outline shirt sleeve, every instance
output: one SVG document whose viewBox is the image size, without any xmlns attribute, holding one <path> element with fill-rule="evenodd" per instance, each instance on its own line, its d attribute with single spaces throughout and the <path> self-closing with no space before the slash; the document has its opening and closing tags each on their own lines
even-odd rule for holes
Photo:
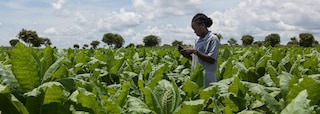
<svg viewBox="0 0 320 114">
<path fill-rule="evenodd" d="M 212 37 L 208 43 L 207 46 L 208 44 L 207 48 L 208 46 L 207 51 L 207 55 L 216 60 L 217 60 L 219 51 L 219 42 L 218 38 Z"/>
</svg>

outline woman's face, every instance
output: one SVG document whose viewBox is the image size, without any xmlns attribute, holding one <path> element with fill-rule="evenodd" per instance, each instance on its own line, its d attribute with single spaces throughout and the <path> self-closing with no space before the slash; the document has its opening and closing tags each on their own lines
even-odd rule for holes
<svg viewBox="0 0 320 114">
<path fill-rule="evenodd" d="M 192 22 L 191 26 L 194 31 L 194 32 L 196 35 L 202 37 L 200 36 L 204 36 L 203 35 L 205 31 L 204 27 L 205 29 L 204 25 L 200 25 L 194 22 Z"/>
</svg>

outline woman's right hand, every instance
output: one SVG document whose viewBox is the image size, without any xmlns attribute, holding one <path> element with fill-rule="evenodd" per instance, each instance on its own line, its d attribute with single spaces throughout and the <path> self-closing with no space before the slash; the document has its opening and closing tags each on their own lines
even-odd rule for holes
<svg viewBox="0 0 320 114">
<path fill-rule="evenodd" d="M 192 58 L 191 54 L 187 52 L 189 51 L 186 50 L 184 49 L 179 51 L 181 55 L 182 55 L 187 58 L 191 60 Z"/>
</svg>

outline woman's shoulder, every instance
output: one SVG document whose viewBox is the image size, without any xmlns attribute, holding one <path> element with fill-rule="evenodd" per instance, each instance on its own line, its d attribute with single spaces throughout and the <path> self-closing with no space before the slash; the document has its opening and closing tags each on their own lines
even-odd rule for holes
<svg viewBox="0 0 320 114">
<path fill-rule="evenodd" d="M 211 32 L 209 37 L 208 40 L 211 41 L 219 41 L 219 39 L 217 35 L 215 33 Z"/>
</svg>

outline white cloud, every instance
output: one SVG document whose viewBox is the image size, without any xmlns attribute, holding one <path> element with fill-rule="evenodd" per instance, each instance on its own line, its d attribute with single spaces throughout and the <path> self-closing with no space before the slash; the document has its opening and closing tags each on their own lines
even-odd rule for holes
<svg viewBox="0 0 320 114">
<path fill-rule="evenodd" d="M 58 33 L 54 27 L 53 27 L 46 29 L 44 32 L 45 34 L 50 35 L 54 35 Z"/>
<path fill-rule="evenodd" d="M 57 10 L 61 9 L 65 2 L 65 0 L 58 0 L 57 2 L 53 3 L 51 3 L 51 4 L 55 10 Z"/>
<path fill-rule="evenodd" d="M 134 35 L 134 32 L 136 32 L 132 29 L 128 29 L 124 31 L 121 33 L 121 35 L 126 36 L 130 36 Z"/>
<path fill-rule="evenodd" d="M 123 8 L 122 8 L 118 11 L 120 12 L 113 12 L 109 14 L 105 17 L 103 19 L 99 19 L 99 20 L 97 23 L 98 31 L 103 31 L 103 32 L 112 30 L 115 31 L 120 31 L 126 28 L 130 27 L 134 27 L 138 25 L 142 22 L 142 17 L 141 15 L 134 12 L 129 12 L 127 11 Z"/>
<path fill-rule="evenodd" d="M 306 1 L 296 0 L 269 0 L 265 1 L 261 0 L 241 0 L 243 1 L 233 0 L 216 1 L 208 0 L 140 0 L 118 1 L 106 1 L 102 0 L 69 2 L 65 0 L 38 1 L 34 0 L 28 1 L 15 0 L 11 1 L 7 1 L 0 5 L 2 9 L 0 11 L 4 16 L 1 20 L 0 25 L 2 37 L 9 38 L 16 36 L 16 33 L 23 28 L 35 30 L 46 37 L 50 38 L 54 45 L 64 48 L 76 44 L 88 44 L 93 40 L 101 40 L 103 34 L 108 32 L 120 34 L 125 39 L 126 43 L 142 44 L 143 37 L 151 34 L 160 36 L 162 40 L 162 44 L 171 44 L 172 41 L 177 40 L 182 41 L 186 44 L 193 44 L 196 36 L 190 26 L 190 22 L 193 15 L 198 12 L 203 12 L 213 19 L 214 23 L 210 30 L 219 33 L 223 35 L 222 43 L 226 43 L 229 38 L 236 38 L 241 45 L 241 35 L 250 34 L 255 37 L 255 41 L 260 40 L 264 40 L 265 36 L 271 33 L 278 33 L 281 37 L 281 43 L 286 43 L 291 37 L 296 36 L 302 32 L 311 32 L 316 38 L 320 37 L 320 10 L 318 7 L 320 0 L 310 0 Z M 3 45 L 8 45 L 7 41 L 0 44 Z M 19 19 L 22 15 L 23 20 Z"/>
<path fill-rule="evenodd" d="M 76 12 L 75 16 L 76 14 L 75 18 L 76 16 L 75 21 L 75 22 L 81 25 L 85 25 L 87 22 L 85 16 L 80 13 L 81 12 Z"/>
<path fill-rule="evenodd" d="M 202 2 L 202 0 L 151 0 L 153 1 L 147 0 L 133 0 L 133 5 L 136 9 L 144 14 L 144 16 L 151 20 L 155 19 L 155 18 L 168 16 L 175 15 L 184 15 L 188 14 L 193 13 L 199 10 L 199 7 Z"/>
<path fill-rule="evenodd" d="M 161 39 L 161 44 L 170 44 L 175 40 L 183 41 L 184 44 L 193 44 L 195 39 L 198 38 L 194 35 L 193 31 L 190 26 L 182 27 L 170 24 L 165 24 L 167 25 L 153 26 L 149 26 L 144 29 L 143 32 L 139 33 L 137 33 L 133 36 L 131 40 L 136 42 L 138 44 L 143 44 L 143 38 L 146 36 L 151 35 L 155 35 L 160 37 Z"/>
<path fill-rule="evenodd" d="M 320 10 L 316 10 L 319 8 L 316 4 L 320 2 L 316 0 L 305 1 L 291 0 L 284 0 L 280 1 L 276 0 L 270 0 L 266 1 L 260 0 L 244 0 L 239 4 L 237 8 L 231 9 L 224 12 L 215 12 L 210 15 L 215 21 L 212 28 L 216 31 L 220 32 L 225 37 L 224 41 L 226 41 L 231 37 L 235 38 L 240 41 L 242 35 L 249 34 L 253 35 L 255 38 L 255 40 L 264 40 L 264 37 L 271 33 L 278 33 L 281 37 L 281 43 L 286 44 L 292 36 L 292 35 L 296 34 L 296 35 L 302 32 L 312 32 L 314 28 L 320 28 L 320 23 L 317 21 L 320 20 Z"/>
</svg>

